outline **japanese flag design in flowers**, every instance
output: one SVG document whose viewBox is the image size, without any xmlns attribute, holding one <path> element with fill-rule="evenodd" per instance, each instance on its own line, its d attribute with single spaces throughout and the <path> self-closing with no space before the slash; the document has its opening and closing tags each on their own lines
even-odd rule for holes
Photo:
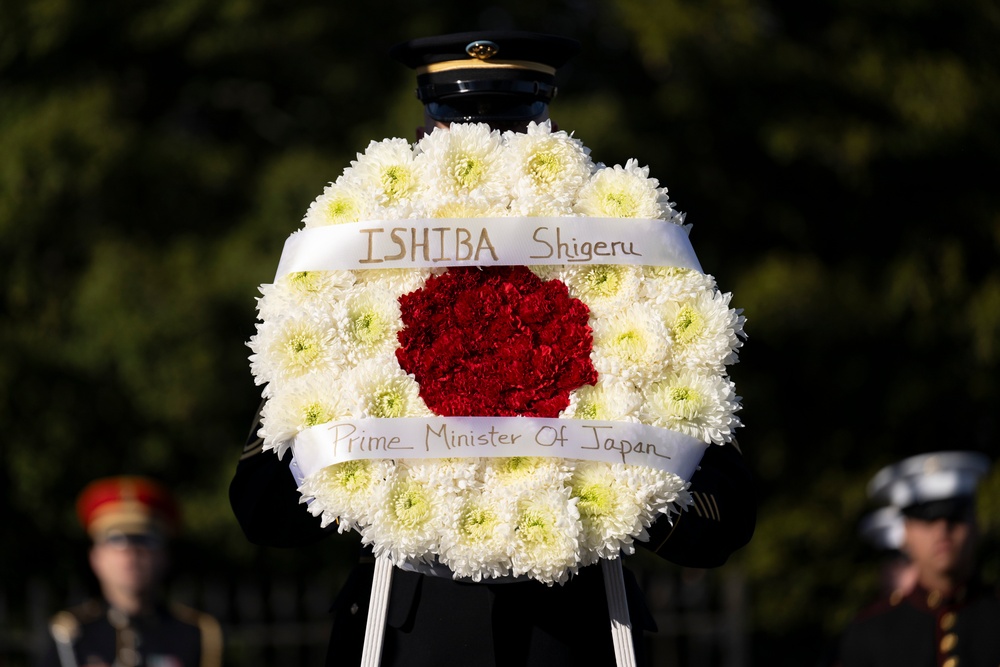
<svg viewBox="0 0 1000 667">
<path fill-rule="evenodd" d="M 744 317 L 710 275 L 680 267 L 580 264 L 296 272 L 261 287 L 256 334 L 249 339 L 251 371 L 265 398 L 259 433 L 266 448 L 282 455 L 304 430 L 336 420 L 450 416 L 540 417 L 641 423 L 685 433 L 705 443 L 729 443 L 739 425 L 740 399 L 727 373 L 744 341 Z M 654 520 L 670 520 L 690 502 L 686 481 L 671 473 L 632 464 L 521 456 L 504 458 L 360 459 L 328 466 L 305 477 L 300 488 L 302 499 L 322 524 L 359 532 L 376 553 L 394 560 L 442 564 L 457 577 L 479 581 L 508 575 L 528 577 L 550 584 L 565 582 L 579 567 L 632 552 Z M 531 124 L 525 133 L 500 133 L 483 124 L 453 125 L 450 130 L 436 130 L 413 145 L 399 138 L 374 141 L 307 207 L 303 229 L 370 220 L 541 216 L 575 218 L 650 219 L 690 229 L 649 170 L 633 160 L 611 167 L 593 162 L 583 142 L 546 124 Z"/>
</svg>

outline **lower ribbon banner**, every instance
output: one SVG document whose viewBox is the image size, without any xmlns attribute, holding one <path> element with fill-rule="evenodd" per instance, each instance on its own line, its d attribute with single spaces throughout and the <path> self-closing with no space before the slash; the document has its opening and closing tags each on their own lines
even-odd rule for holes
<svg viewBox="0 0 1000 667">
<path fill-rule="evenodd" d="M 551 457 L 645 466 L 675 474 L 686 481 L 690 479 L 709 445 L 691 436 L 669 429 L 631 422 L 522 417 L 428 417 L 336 420 L 304 430 L 297 435 L 292 446 L 296 466 L 305 478 L 330 465 L 358 459 L 425 459 L 467 457 Z"/>
</svg>

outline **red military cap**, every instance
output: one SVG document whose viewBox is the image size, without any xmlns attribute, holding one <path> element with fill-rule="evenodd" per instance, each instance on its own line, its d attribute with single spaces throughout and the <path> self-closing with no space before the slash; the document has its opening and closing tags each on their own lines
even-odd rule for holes
<svg viewBox="0 0 1000 667">
<path fill-rule="evenodd" d="M 86 486 L 77 500 L 77 512 L 80 522 L 91 537 L 96 540 L 101 539 L 110 533 L 141 534 L 154 533 L 165 536 L 175 535 L 179 527 L 179 508 L 172 494 L 158 482 L 144 477 L 130 476 L 121 476 L 95 480 Z"/>
</svg>

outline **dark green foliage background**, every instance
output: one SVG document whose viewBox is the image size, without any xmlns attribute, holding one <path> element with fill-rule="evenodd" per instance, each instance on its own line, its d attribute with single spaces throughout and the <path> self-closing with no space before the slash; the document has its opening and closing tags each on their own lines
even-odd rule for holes
<svg viewBox="0 0 1000 667">
<path fill-rule="evenodd" d="M 0 565 L 5 583 L 38 574 L 57 581 L 79 571 L 84 544 L 71 507 L 77 491 L 92 477 L 128 472 L 150 474 L 169 482 L 182 495 L 187 524 L 181 565 L 208 573 L 264 567 L 300 567 L 319 552 L 271 554 L 247 545 L 231 514 L 225 492 L 260 393 L 251 380 L 244 343 L 254 331 L 256 287 L 272 276 L 283 242 L 313 199 L 372 138 L 413 136 L 421 117 L 410 72 L 384 55 L 395 41 L 444 32 L 509 27 L 573 35 L 585 50 L 563 73 L 552 116 L 609 165 L 634 157 L 665 184 L 694 227 L 692 239 L 704 266 L 745 311 L 750 338 L 732 375 L 744 400 L 742 446 L 758 477 L 760 518 L 754 542 L 731 561 L 749 577 L 754 648 L 772 664 L 808 665 L 875 588 L 874 558 L 855 538 L 856 521 L 865 509 L 864 483 L 877 468 L 905 455 L 949 447 L 997 453 L 1000 334 L 1000 49 L 1000 8 L 990 0 L 791 1 L 787 0 L 541 0 L 521 9 L 440 0 L 432 4 L 240 0 L 40 1 L 0 2 L 0 425 L 0 493 L 5 507 Z M 992 472 L 981 501 L 984 575 L 1000 581 L 1000 471 Z"/>
</svg>

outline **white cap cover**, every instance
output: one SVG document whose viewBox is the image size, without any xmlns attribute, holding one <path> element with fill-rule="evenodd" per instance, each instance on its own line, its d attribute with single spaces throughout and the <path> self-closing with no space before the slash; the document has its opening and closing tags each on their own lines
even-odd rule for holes
<svg viewBox="0 0 1000 667">
<path fill-rule="evenodd" d="M 903 542 L 904 532 L 903 518 L 898 508 L 891 506 L 886 506 L 873 511 L 862 518 L 859 527 L 860 537 L 877 549 L 884 550 L 897 550 L 901 548 Z"/>
<path fill-rule="evenodd" d="M 990 460 L 985 455 L 975 452 L 946 451 L 913 456 L 881 469 L 868 484 L 868 496 L 877 502 L 892 505 L 898 508 L 905 508 L 911 505 L 952 498 L 973 495 L 980 479 L 990 469 Z"/>
</svg>

